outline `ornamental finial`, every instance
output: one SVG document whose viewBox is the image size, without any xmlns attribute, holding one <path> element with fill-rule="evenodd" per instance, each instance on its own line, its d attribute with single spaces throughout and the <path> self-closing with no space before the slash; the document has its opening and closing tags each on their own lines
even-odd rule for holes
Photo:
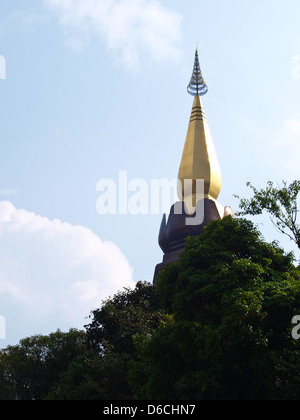
<svg viewBox="0 0 300 420">
<path fill-rule="evenodd" d="M 191 80 L 187 88 L 188 93 L 193 96 L 197 96 L 198 95 L 202 96 L 206 94 L 208 92 L 208 88 L 203 78 L 199 62 L 198 51 L 197 49 L 196 49 L 194 66 Z"/>
</svg>

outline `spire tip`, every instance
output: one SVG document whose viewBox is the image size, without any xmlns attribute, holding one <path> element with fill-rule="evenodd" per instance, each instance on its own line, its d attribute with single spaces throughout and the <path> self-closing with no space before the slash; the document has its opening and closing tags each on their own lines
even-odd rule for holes
<svg viewBox="0 0 300 420">
<path fill-rule="evenodd" d="M 193 96 L 197 96 L 198 95 L 203 96 L 208 92 L 208 88 L 203 78 L 199 62 L 198 49 L 198 44 L 195 53 L 195 58 L 193 72 L 190 82 L 187 88 L 188 93 Z"/>
</svg>

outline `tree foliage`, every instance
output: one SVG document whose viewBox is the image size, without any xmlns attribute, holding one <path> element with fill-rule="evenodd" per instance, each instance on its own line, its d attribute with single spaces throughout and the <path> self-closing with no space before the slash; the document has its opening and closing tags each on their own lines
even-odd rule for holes
<svg viewBox="0 0 300 420">
<path fill-rule="evenodd" d="M 86 331 L 80 331 L 72 330 L 68 333 L 57 332 L 48 336 L 37 336 L 24 339 L 17 346 L 10 346 L 0 352 L 0 400 L 10 399 L 17 400 L 125 400 L 134 398 L 127 380 L 128 370 L 128 361 L 136 357 L 136 351 L 133 342 L 133 336 L 141 335 L 149 337 L 158 326 L 161 316 L 158 299 L 155 289 L 150 284 L 139 282 L 133 290 L 125 289 L 103 302 L 100 308 L 92 312 L 90 316 L 91 322 L 86 327 Z"/>
<path fill-rule="evenodd" d="M 300 250 L 300 226 L 297 222 L 298 213 L 299 213 L 298 205 L 300 189 L 300 181 L 296 180 L 289 185 L 284 180 L 282 187 L 275 187 L 273 182 L 269 181 L 267 187 L 264 189 L 259 190 L 249 183 L 246 185 L 253 190 L 254 196 L 250 199 L 240 199 L 240 205 L 241 211 L 237 214 L 241 216 L 250 215 L 259 215 L 266 211 L 270 216 L 272 222 L 277 229 L 282 233 L 288 236 L 291 240 L 295 242 Z"/>
<path fill-rule="evenodd" d="M 157 326 L 161 316 L 158 297 L 154 288 L 149 283 L 138 282 L 134 290 L 126 288 L 112 297 L 103 302 L 101 308 L 94 311 L 91 313 L 92 322 L 86 327 L 89 345 L 101 355 L 105 355 L 110 349 L 123 354 L 126 359 L 130 358 L 135 352 L 134 346 L 132 340 L 132 336 L 137 334 L 150 335 Z"/>
<path fill-rule="evenodd" d="M 202 235 L 187 240 L 186 248 L 177 262 L 169 265 L 160 273 L 156 288 L 149 284 L 139 282 L 133 290 L 125 289 L 102 303 L 99 309 L 93 311 L 85 331 L 72 330 L 68 333 L 57 332 L 48 336 L 39 336 L 23 339 L 18 346 L 10 346 L 0 352 L 0 399 L 37 400 L 125 400 L 140 399 L 145 400 L 266 399 L 300 399 L 300 342 L 292 338 L 292 319 L 300 313 L 300 272 L 295 267 L 292 253 L 286 254 L 277 243 L 267 244 L 252 223 L 246 220 L 227 217 L 210 223 Z"/>
<path fill-rule="evenodd" d="M 19 345 L 13 346 L 9 346 L 0 352 L 0 400 L 40 400 L 46 397 L 50 389 L 58 383 L 60 374 L 67 369 L 71 361 L 87 350 L 86 336 L 85 332 L 73 329 L 66 333 L 58 331 L 47 336 L 39 335 L 24 339 L 20 341 Z"/>
<path fill-rule="evenodd" d="M 199 237 L 189 239 L 185 250 L 177 262 L 168 266 L 159 276 L 157 287 L 163 308 L 173 316 L 162 322 L 152 337 L 135 340 L 140 360 L 131 362 L 131 383 L 135 387 L 136 397 L 146 399 L 297 399 L 300 395 L 300 361 L 299 344 L 291 338 L 291 319 L 300 311 L 300 276 L 293 264 L 293 254 L 286 254 L 277 244 L 266 244 L 250 221 L 228 217 L 223 220 L 212 222 Z"/>
</svg>

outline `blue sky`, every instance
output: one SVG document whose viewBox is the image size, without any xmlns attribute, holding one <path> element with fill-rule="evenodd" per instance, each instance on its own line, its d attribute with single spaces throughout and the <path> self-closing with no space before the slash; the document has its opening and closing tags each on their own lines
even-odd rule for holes
<svg viewBox="0 0 300 420">
<path fill-rule="evenodd" d="M 299 178 L 300 126 L 300 4 L 298 0 L 227 1 L 209 0 L 52 0 L 8 1 L 0 0 L 0 54 L 6 60 L 6 80 L 0 80 L 0 238 L 0 315 L 6 319 L 7 339 L 0 341 L 2 347 L 25 336 L 84 325 L 85 318 L 101 299 L 139 280 L 152 281 L 154 266 L 162 260 L 162 253 L 157 243 L 161 215 L 98 215 L 96 183 L 105 177 L 118 181 L 119 171 L 128 171 L 128 179 L 174 179 L 177 175 L 193 100 L 185 91 L 192 71 L 195 48 L 197 44 L 203 74 L 210 90 L 203 102 L 223 174 L 223 184 L 219 202 L 237 209 L 237 201 L 232 195 L 248 196 L 245 182 L 250 181 L 258 187 L 264 187 L 267 181 L 293 180 Z M 279 239 L 287 251 L 294 250 L 292 243 L 277 235 L 266 216 L 258 220 L 267 240 Z"/>
</svg>

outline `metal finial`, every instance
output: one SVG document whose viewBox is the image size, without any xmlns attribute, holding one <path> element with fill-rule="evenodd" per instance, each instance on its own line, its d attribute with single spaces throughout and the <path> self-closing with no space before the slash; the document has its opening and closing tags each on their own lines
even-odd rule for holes
<svg viewBox="0 0 300 420">
<path fill-rule="evenodd" d="M 196 49 L 194 66 L 191 80 L 187 88 L 188 93 L 193 96 L 197 96 L 198 95 L 202 96 L 206 94 L 208 92 L 208 88 L 203 78 L 199 62 L 198 51 L 197 49 Z"/>
</svg>

